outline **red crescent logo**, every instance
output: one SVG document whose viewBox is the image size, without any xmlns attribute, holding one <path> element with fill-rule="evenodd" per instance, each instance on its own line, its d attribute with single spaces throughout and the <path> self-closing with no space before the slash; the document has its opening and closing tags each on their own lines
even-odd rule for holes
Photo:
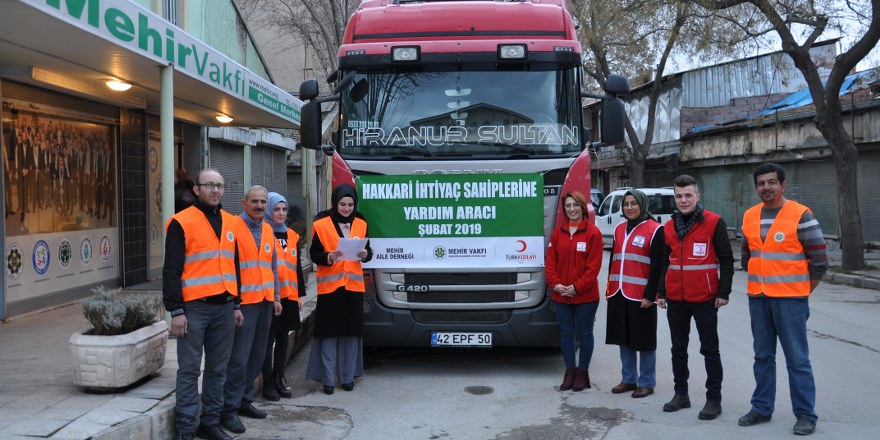
<svg viewBox="0 0 880 440">
<path fill-rule="evenodd" d="M 519 243 L 522 245 L 521 249 L 520 249 L 516 251 L 520 253 L 523 252 L 526 250 L 527 246 L 526 242 L 522 240 L 517 240 L 517 243 Z"/>
</svg>

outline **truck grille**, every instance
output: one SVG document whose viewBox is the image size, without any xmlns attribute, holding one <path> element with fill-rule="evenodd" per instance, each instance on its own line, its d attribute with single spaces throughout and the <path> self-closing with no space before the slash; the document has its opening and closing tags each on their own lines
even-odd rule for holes
<svg viewBox="0 0 880 440">
<path fill-rule="evenodd" d="M 495 273 L 409 273 L 405 274 L 405 283 L 416 285 L 483 285 L 516 284 L 517 274 L 512 272 L 497 272 Z"/>
<path fill-rule="evenodd" d="M 439 311 L 424 310 L 420 311 L 412 311 L 413 318 L 416 322 L 428 324 L 466 324 L 470 323 L 499 324 L 506 323 L 510 318 L 510 312 L 501 310 L 479 311 Z"/>
<path fill-rule="evenodd" d="M 452 303 L 456 304 L 479 303 L 510 302 L 514 301 L 514 291 L 508 290 L 497 291 L 491 290 L 485 291 L 441 291 L 415 292 L 407 294 L 407 301 L 411 303 Z"/>
</svg>

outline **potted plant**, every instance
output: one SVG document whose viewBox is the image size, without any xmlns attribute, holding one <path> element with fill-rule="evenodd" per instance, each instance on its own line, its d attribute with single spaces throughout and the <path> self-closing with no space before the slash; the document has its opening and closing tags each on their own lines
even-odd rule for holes
<svg viewBox="0 0 880 440">
<path fill-rule="evenodd" d="M 101 286 L 92 289 L 93 296 L 82 301 L 81 306 L 83 314 L 93 327 L 73 334 L 69 340 L 70 352 L 74 362 L 74 383 L 87 388 L 106 389 L 126 387 L 153 373 L 163 366 L 168 336 L 168 325 L 164 318 L 164 309 L 160 294 L 142 294 L 118 295 L 122 288 L 110 289 Z"/>
</svg>

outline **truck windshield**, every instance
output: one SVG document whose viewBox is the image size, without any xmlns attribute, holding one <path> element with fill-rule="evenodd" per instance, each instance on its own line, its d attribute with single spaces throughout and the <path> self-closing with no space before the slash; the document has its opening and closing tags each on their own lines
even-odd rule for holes
<svg viewBox="0 0 880 440">
<path fill-rule="evenodd" d="M 556 71 L 470 71 L 357 73 L 350 85 L 342 94 L 341 154 L 348 157 L 448 157 L 453 156 L 477 158 L 523 156 L 569 155 L 580 151 L 581 125 L 581 105 L 577 70 L 573 68 Z"/>
</svg>

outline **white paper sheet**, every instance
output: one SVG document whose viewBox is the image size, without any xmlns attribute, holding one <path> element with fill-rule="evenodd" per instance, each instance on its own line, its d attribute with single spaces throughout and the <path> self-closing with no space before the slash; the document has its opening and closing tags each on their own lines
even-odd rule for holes
<svg viewBox="0 0 880 440">
<path fill-rule="evenodd" d="M 359 251 L 365 248 L 367 240 L 366 239 L 362 239 L 340 238 L 339 241 L 337 250 L 342 252 L 341 260 L 350 261 L 359 261 L 360 259 L 357 255 Z"/>
</svg>

